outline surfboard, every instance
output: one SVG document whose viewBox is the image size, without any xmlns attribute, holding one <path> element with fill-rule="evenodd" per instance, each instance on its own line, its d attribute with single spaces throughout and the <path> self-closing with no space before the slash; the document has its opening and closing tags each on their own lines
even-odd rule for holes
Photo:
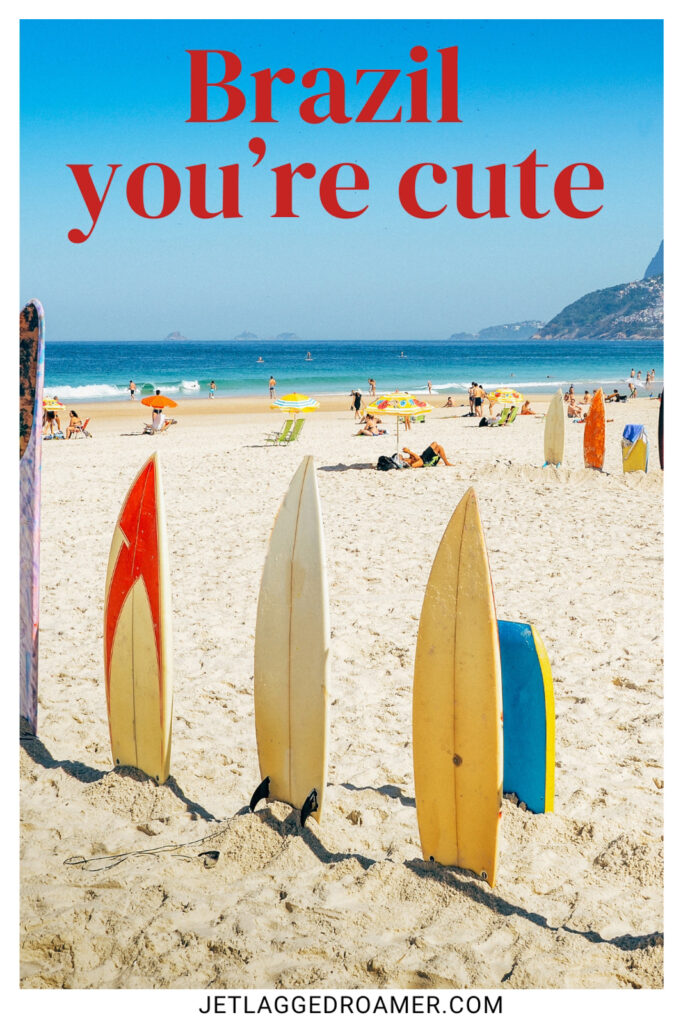
<svg viewBox="0 0 683 1024">
<path fill-rule="evenodd" d="M 112 754 L 115 764 L 137 767 L 161 784 L 169 776 L 172 727 L 172 652 L 170 591 L 165 516 L 160 466 L 156 452 L 145 463 L 135 479 L 124 501 L 114 530 L 106 576 L 104 612 L 104 656 L 106 695 Z"/>
<path fill-rule="evenodd" d="M 586 468 L 602 470 L 605 456 L 605 406 L 602 388 L 599 388 L 593 396 L 589 410 L 585 420 L 584 437 L 584 464 Z"/>
<path fill-rule="evenodd" d="M 26 304 L 20 312 L 19 327 L 19 419 L 20 479 L 20 730 L 35 735 L 37 731 L 37 703 L 39 646 L 40 518 L 42 440 L 42 406 L 44 375 L 44 312 L 40 302 L 34 298 Z"/>
<path fill-rule="evenodd" d="M 504 736 L 503 791 L 513 793 L 535 813 L 551 812 L 554 808 L 555 718 L 552 674 L 546 648 L 533 625 L 502 620 L 498 621 L 502 678 Z"/>
<path fill-rule="evenodd" d="M 263 570 L 257 609 L 254 657 L 254 691 L 256 738 L 262 783 L 252 797 L 251 810 L 263 796 L 301 809 L 302 825 L 310 813 L 319 823 L 323 808 L 327 767 L 327 712 L 329 669 L 329 616 L 323 527 L 313 457 L 306 455 L 293 477 L 275 520 Z"/>
<path fill-rule="evenodd" d="M 649 440 L 644 428 L 636 441 L 632 442 L 627 435 L 630 431 L 633 437 L 633 429 L 641 425 L 626 425 L 621 441 L 623 473 L 639 471 L 647 472 L 649 460 Z"/>
<path fill-rule="evenodd" d="M 413 754 L 418 825 L 424 858 L 473 870 L 493 886 L 496 878 L 503 777 L 502 695 L 498 629 L 488 558 L 475 492 L 471 487 L 458 504 L 439 545 L 427 584 L 419 625 L 415 661 L 413 703 Z"/>
<path fill-rule="evenodd" d="M 561 465 L 564 455 L 565 431 L 565 413 L 562 392 L 559 388 L 551 401 L 546 415 L 544 429 L 544 465 Z"/>
<path fill-rule="evenodd" d="M 658 422 L 658 444 L 660 467 L 663 471 L 664 467 L 664 390 L 662 390 Z"/>
</svg>

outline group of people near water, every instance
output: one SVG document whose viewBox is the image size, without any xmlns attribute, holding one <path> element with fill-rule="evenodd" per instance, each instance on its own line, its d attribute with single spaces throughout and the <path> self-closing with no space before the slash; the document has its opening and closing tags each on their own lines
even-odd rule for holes
<svg viewBox="0 0 683 1024">
<path fill-rule="evenodd" d="M 66 429 L 66 433 L 62 432 L 58 408 L 44 408 L 42 424 L 43 438 L 58 439 L 69 439 L 76 434 L 82 433 L 84 425 L 81 419 L 76 411 L 72 409 L 69 413 L 69 423 Z M 59 401 L 56 395 L 52 400 L 55 405 L 59 405 Z"/>
</svg>

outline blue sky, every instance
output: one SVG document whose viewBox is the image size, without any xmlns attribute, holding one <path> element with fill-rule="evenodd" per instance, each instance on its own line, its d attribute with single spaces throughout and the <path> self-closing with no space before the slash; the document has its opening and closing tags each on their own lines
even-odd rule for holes
<svg viewBox="0 0 683 1024">
<path fill-rule="evenodd" d="M 662 238 L 662 37 L 660 21 L 257 21 L 24 21 L 21 36 L 21 299 L 38 296 L 47 308 L 50 339 L 157 339 L 176 329 L 193 339 L 227 339 L 247 329 L 264 338 L 289 330 L 306 339 L 361 338 L 436 338 L 509 320 L 548 319 L 584 292 L 640 277 Z M 306 96 L 326 89 L 304 90 L 300 76 L 313 67 L 333 67 L 345 74 L 348 115 L 357 115 L 368 88 L 354 84 L 356 68 L 400 68 L 402 73 L 386 109 L 408 102 L 407 73 L 421 66 L 430 69 L 430 124 L 304 124 L 297 107 Z M 411 164 L 429 161 L 450 167 L 473 163 L 476 205 L 486 209 L 487 165 L 507 164 L 507 219 L 466 220 L 456 211 L 454 171 L 445 185 L 423 185 L 424 205 L 449 205 L 443 216 L 429 220 L 412 219 L 400 206 L 397 195 L 399 177 Z M 189 49 L 225 49 L 240 56 L 247 107 L 242 117 L 226 123 L 189 124 Z M 135 167 L 148 162 L 167 163 L 179 176 L 183 193 L 177 210 L 167 218 L 149 221 L 134 215 L 126 200 L 125 183 Z M 553 204 L 553 181 L 565 164 L 590 161 L 604 174 L 603 211 L 588 220 L 567 219 Z M 210 206 L 220 202 L 220 165 L 239 163 L 241 219 L 200 220 L 189 214 L 187 165 L 206 163 Z M 318 197 L 319 178 L 329 165 L 355 161 L 369 173 L 370 190 L 344 202 L 370 207 L 356 220 L 337 220 L 324 211 Z M 67 164 L 88 163 L 100 192 L 113 162 L 121 164 L 89 241 L 75 246 L 66 234 L 91 222 Z M 274 219 L 274 166 L 305 161 L 316 164 L 316 178 L 295 185 L 296 219 Z M 296 70 L 296 84 L 274 86 L 275 124 L 254 124 L 252 71 L 288 66 Z M 459 46 L 459 124 L 439 124 L 439 47 Z M 552 210 L 544 220 L 527 220 L 520 212 L 516 165 L 534 149 L 548 168 L 539 171 L 539 205 Z M 256 134 L 266 141 L 266 158 L 254 169 L 247 143 Z M 428 48 L 429 59 L 419 66 L 408 55 L 415 44 Z M 150 177 L 147 205 L 158 208 L 159 196 Z"/>
</svg>

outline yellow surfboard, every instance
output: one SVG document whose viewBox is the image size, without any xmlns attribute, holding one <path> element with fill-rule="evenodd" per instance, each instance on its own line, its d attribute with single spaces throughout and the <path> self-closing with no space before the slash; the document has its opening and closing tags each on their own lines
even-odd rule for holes
<svg viewBox="0 0 683 1024">
<path fill-rule="evenodd" d="M 565 431 L 565 412 L 562 391 L 558 388 L 549 405 L 545 420 L 544 429 L 544 465 L 560 465 L 564 457 Z"/>
<path fill-rule="evenodd" d="M 471 487 L 460 501 L 444 533 L 429 576 L 419 624 L 414 677 L 413 714 L 413 748 L 417 817 L 424 858 L 473 870 L 493 886 L 496 878 L 503 777 L 502 693 L 498 627 L 486 548 L 475 492 Z"/>
<path fill-rule="evenodd" d="M 263 572 L 257 608 L 254 661 L 254 691 L 257 746 L 262 782 L 252 797 L 251 808 L 263 797 L 279 800 L 301 809 L 302 825 L 310 813 L 319 822 L 323 807 L 327 766 L 327 701 L 329 670 L 329 617 L 323 527 L 313 457 L 306 455 L 294 476 L 275 520 Z"/>
<path fill-rule="evenodd" d="M 112 754 L 115 764 L 137 767 L 160 783 L 165 783 L 170 771 L 172 720 L 172 668 L 170 594 L 164 505 L 159 462 L 156 453 L 146 462 L 135 479 L 123 503 L 113 535 L 106 578 L 104 616 L 104 654 L 106 693 Z"/>
</svg>

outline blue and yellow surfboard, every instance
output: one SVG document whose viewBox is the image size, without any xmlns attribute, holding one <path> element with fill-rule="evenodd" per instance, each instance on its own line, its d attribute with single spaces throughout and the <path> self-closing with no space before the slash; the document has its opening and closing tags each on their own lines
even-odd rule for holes
<svg viewBox="0 0 683 1024">
<path fill-rule="evenodd" d="M 531 624 L 498 620 L 502 679 L 503 711 L 504 765 L 503 792 L 513 792 L 535 813 L 551 812 L 554 807 L 555 727 L 554 695 L 551 669 L 544 643 Z"/>
</svg>

